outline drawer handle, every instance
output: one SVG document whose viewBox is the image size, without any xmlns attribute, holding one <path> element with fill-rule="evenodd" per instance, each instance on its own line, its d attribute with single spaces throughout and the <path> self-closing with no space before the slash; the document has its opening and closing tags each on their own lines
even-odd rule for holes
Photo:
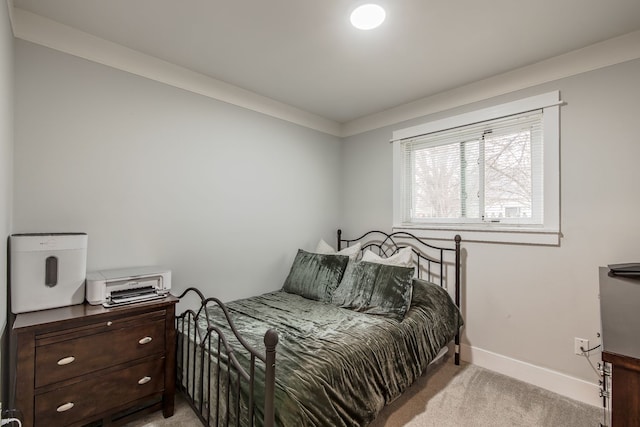
<svg viewBox="0 0 640 427">
<path fill-rule="evenodd" d="M 68 357 L 63 358 L 59 360 L 58 359 L 57 365 L 62 366 L 67 365 L 75 361 L 75 357 L 71 356 Z"/>
<path fill-rule="evenodd" d="M 139 386 L 147 383 L 151 380 L 151 377 L 147 376 L 146 376 L 142 378 L 138 381 Z"/>
<path fill-rule="evenodd" d="M 56 410 L 58 411 L 56 412 L 64 412 L 69 410 L 73 408 L 74 407 L 74 403 L 73 402 L 69 402 L 59 406 Z"/>
<path fill-rule="evenodd" d="M 106 326 L 110 326 L 114 323 L 111 321 L 107 321 L 106 324 Z"/>
<path fill-rule="evenodd" d="M 139 340 L 139 344 L 143 345 L 148 343 L 152 341 L 152 337 L 147 336 Z"/>
</svg>

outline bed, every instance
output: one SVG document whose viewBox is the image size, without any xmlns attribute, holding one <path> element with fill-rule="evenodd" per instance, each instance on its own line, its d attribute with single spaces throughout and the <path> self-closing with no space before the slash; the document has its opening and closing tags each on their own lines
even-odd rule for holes
<svg viewBox="0 0 640 427">
<path fill-rule="evenodd" d="M 354 239 L 344 239 L 339 229 L 336 250 L 322 241 L 313 253 L 299 250 L 281 290 L 245 299 L 224 303 L 213 297 L 207 298 L 196 288 L 188 288 L 179 298 L 197 298 L 197 306 L 177 316 L 177 385 L 204 425 L 273 426 L 363 426 L 371 422 L 383 407 L 401 395 L 454 341 L 454 363 L 459 364 L 459 333 L 463 323 L 460 311 L 460 237 L 441 247 L 404 232 L 390 233 L 372 231 Z"/>
</svg>

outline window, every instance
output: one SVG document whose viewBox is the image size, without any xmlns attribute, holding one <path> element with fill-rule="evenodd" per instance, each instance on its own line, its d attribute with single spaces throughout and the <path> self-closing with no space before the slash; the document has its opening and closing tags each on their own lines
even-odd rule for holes
<svg viewBox="0 0 640 427">
<path fill-rule="evenodd" d="M 559 225 L 559 92 L 551 93 L 394 132 L 394 229 L 431 230 L 430 237 L 446 236 L 452 232 L 467 231 L 466 240 L 505 241 L 523 243 L 558 244 Z"/>
<path fill-rule="evenodd" d="M 542 224 L 542 201 L 540 196 L 542 179 L 542 138 L 541 134 L 542 112 L 538 111 L 479 123 L 401 141 L 403 180 L 403 207 L 402 218 L 405 223 L 452 222 L 471 223 L 477 222 Z"/>
</svg>

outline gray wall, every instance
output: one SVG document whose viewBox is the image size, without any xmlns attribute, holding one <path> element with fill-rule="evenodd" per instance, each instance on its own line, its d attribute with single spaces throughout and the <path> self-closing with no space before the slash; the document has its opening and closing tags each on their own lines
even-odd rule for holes
<svg viewBox="0 0 640 427">
<path fill-rule="evenodd" d="M 573 354 L 573 337 L 582 337 L 598 343 L 599 320 L 597 267 L 604 264 L 640 260 L 639 230 L 635 218 L 640 208 L 638 196 L 640 146 L 634 124 L 640 112 L 640 60 L 594 71 L 471 105 L 340 140 L 330 136 L 32 44 L 16 40 L 14 181 L 13 224 L 11 228 L 11 102 L 2 97 L 8 111 L 0 116 L 0 161 L 6 166 L 0 192 L 0 226 L 11 232 L 84 231 L 89 234 L 88 270 L 163 263 L 173 270 L 176 291 L 195 284 L 208 294 L 228 300 L 279 288 L 298 247 L 313 248 L 320 236 L 333 243 L 335 227 L 340 225 L 352 236 L 372 228 L 390 229 L 392 221 L 392 150 L 389 141 L 393 131 L 430 120 L 558 89 L 566 105 L 561 108 L 561 224 L 564 237 L 560 247 L 466 243 L 464 314 L 467 323 L 463 338 L 466 350 L 477 349 L 593 382 L 597 379 L 585 360 Z M 0 71 L 0 89 L 11 93 L 11 56 Z"/>
<path fill-rule="evenodd" d="M 334 137 L 16 39 L 15 192 L 13 232 L 83 231 L 89 233 L 88 270 L 159 264 L 172 268 L 174 289 L 178 291 L 190 285 L 200 286 L 204 293 L 228 300 L 280 288 L 298 247 L 312 249 L 321 237 L 332 242 L 339 215 L 340 140 Z"/>
<path fill-rule="evenodd" d="M 7 306 L 6 255 L 6 240 L 11 231 L 12 193 L 13 135 L 13 70 L 14 64 L 13 41 L 7 6 L 4 1 L 0 6 L 0 334 L 4 333 L 6 325 Z M 4 354 L 4 349 L 0 353 L 0 359 Z M 3 364 L 0 360 L 0 371 Z M 4 378 L 1 371 L 0 378 Z M 4 346 L 4 339 L 1 344 Z"/>
<path fill-rule="evenodd" d="M 355 232 L 373 228 L 389 229 L 392 224 L 392 148 L 389 142 L 394 130 L 435 119 L 558 89 L 566 104 L 561 109 L 561 225 L 563 236 L 560 247 L 548 247 L 500 244 L 462 243 L 467 252 L 465 271 L 464 314 L 466 321 L 463 343 L 469 346 L 559 372 L 594 383 L 598 380 L 585 359 L 574 355 L 574 337 L 588 338 L 594 344 L 600 343 L 595 334 L 600 330 L 598 291 L 598 266 L 621 262 L 640 261 L 640 229 L 638 225 L 640 169 L 640 141 L 636 127 L 640 113 L 640 59 L 576 76 L 471 105 L 347 138 L 342 147 L 342 162 L 344 190 L 341 208 L 343 227 Z M 600 359 L 596 352 L 594 363 Z"/>
</svg>

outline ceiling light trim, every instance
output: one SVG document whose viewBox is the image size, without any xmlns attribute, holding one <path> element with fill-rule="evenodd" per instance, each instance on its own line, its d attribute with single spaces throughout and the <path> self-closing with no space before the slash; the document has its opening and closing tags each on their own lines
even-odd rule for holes
<svg viewBox="0 0 640 427">
<path fill-rule="evenodd" d="M 211 98 L 335 136 L 341 137 L 341 127 L 339 123 L 275 100 L 190 70 L 160 59 L 92 35 L 25 10 L 13 7 L 12 17 L 14 36 L 18 38 L 111 67 Z"/>
<path fill-rule="evenodd" d="M 372 3 L 364 4 L 357 7 L 353 10 L 350 16 L 350 22 L 357 29 L 366 31 L 375 29 L 376 28 L 383 24 L 386 18 L 386 11 L 382 6 Z"/>
</svg>

